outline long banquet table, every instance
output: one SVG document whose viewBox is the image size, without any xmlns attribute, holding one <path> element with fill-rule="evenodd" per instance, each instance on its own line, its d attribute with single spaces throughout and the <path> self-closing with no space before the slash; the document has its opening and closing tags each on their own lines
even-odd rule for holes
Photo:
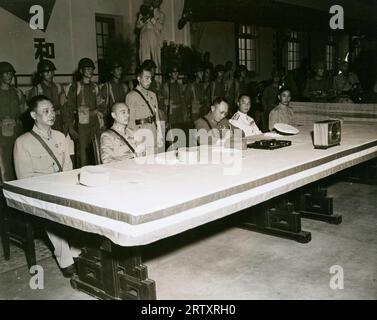
<svg viewBox="0 0 377 320">
<path fill-rule="evenodd" d="M 275 150 L 263 150 L 251 149 L 245 150 L 239 163 L 241 170 L 234 174 L 225 174 L 229 164 L 149 164 L 141 165 L 132 160 L 104 165 L 109 170 L 111 183 L 105 187 L 92 188 L 80 185 L 78 179 L 79 170 L 7 182 L 4 186 L 4 192 L 8 205 L 21 211 L 84 231 L 102 235 L 117 245 L 124 247 L 133 247 L 146 245 L 221 218 L 281 195 L 360 163 L 377 157 L 377 125 L 373 123 L 354 124 L 344 123 L 342 129 L 342 140 L 340 145 L 324 150 L 314 149 L 311 136 L 312 126 L 300 126 L 300 133 L 294 136 L 285 136 L 280 138 L 293 142 L 291 146 Z"/>
</svg>

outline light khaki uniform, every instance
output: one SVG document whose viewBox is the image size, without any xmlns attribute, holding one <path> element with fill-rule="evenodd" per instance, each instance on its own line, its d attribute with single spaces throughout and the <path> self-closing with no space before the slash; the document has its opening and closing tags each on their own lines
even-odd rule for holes
<svg viewBox="0 0 377 320">
<path fill-rule="evenodd" d="M 293 123 L 293 109 L 290 107 L 285 106 L 281 104 L 277 106 L 270 112 L 269 117 L 269 128 L 271 132 L 274 128 L 275 123 L 282 123 L 290 125 L 294 124 Z"/>
<path fill-rule="evenodd" d="M 135 157 L 134 153 L 131 150 L 127 144 L 118 136 L 113 132 L 109 130 L 101 134 L 101 159 L 104 164 L 116 161 L 121 161 L 127 159 L 131 159 Z M 134 138 L 134 133 L 130 128 L 126 128 L 125 132 L 123 131 L 114 124 L 111 128 L 114 130 L 126 139 L 133 148 L 137 154 L 142 154 L 142 149 L 136 142 Z"/>
<path fill-rule="evenodd" d="M 151 131 L 153 135 L 154 141 L 154 146 L 157 150 L 157 142 L 161 143 L 162 135 L 161 128 L 156 126 L 159 122 L 158 107 L 158 103 L 156 94 L 152 91 L 143 89 L 139 84 L 136 89 L 140 91 L 150 104 L 152 111 L 150 109 L 147 104 L 144 100 L 137 92 L 133 91 L 127 94 L 126 99 L 126 105 L 129 107 L 130 111 L 129 123 L 128 126 L 131 130 L 136 131 L 140 129 L 146 129 Z"/>
<path fill-rule="evenodd" d="M 220 139 L 224 138 L 223 136 L 224 132 L 225 134 L 224 129 L 227 133 L 228 129 L 230 132 L 232 129 L 228 119 L 226 118 L 225 118 L 218 122 L 214 119 L 212 112 L 209 112 L 208 114 L 200 118 L 195 121 L 195 128 L 198 130 L 204 130 L 213 134 L 208 137 L 208 144 L 214 144 Z M 197 134 L 199 134 L 196 138 L 196 139 L 200 144 L 199 135 L 200 137 L 200 132 Z"/>
<path fill-rule="evenodd" d="M 37 139 L 28 132 L 17 138 L 14 147 L 14 161 L 17 178 L 20 179 L 59 172 L 59 167 Z M 66 140 L 64 136 L 61 132 L 53 130 L 48 135 L 34 126 L 33 131 L 40 136 L 48 145 L 60 163 L 64 171 L 72 170 L 72 165 Z M 66 240 L 55 233 L 48 230 L 46 231 L 54 247 L 54 253 L 58 263 L 61 268 L 66 268 L 74 263 L 73 257 L 78 257 L 81 251 L 75 248 L 71 248 Z"/>
</svg>

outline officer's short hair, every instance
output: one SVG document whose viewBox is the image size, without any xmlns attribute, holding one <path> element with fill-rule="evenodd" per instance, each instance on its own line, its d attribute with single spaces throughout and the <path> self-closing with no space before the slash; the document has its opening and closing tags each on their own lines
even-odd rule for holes
<svg viewBox="0 0 377 320">
<path fill-rule="evenodd" d="M 152 69 L 147 66 L 143 65 L 141 65 L 136 71 L 136 73 L 137 77 L 142 76 L 144 71 L 152 72 Z"/>
<path fill-rule="evenodd" d="M 280 88 L 278 92 L 278 96 L 279 95 L 283 94 L 281 93 L 285 91 L 289 91 L 290 93 L 292 92 L 291 88 L 287 86 L 284 86 Z"/>
<path fill-rule="evenodd" d="M 213 106 L 217 107 L 215 106 L 222 104 L 220 103 L 225 102 L 229 107 L 229 103 L 228 100 L 222 97 L 217 97 L 213 100 L 212 105 Z"/>
<path fill-rule="evenodd" d="M 141 65 L 143 67 L 145 67 L 151 69 L 156 69 L 157 67 L 156 63 L 152 60 L 151 59 L 147 59 L 146 61 L 145 59 Z"/>
<path fill-rule="evenodd" d="M 32 112 L 36 112 L 37 109 L 40 102 L 44 101 L 48 101 L 52 103 L 51 99 L 43 95 L 36 95 L 28 101 L 29 111 Z"/>
<path fill-rule="evenodd" d="M 238 97 L 238 98 L 237 102 L 240 103 L 242 98 L 245 97 L 249 98 L 251 100 L 250 96 L 246 94 L 240 94 Z"/>
<path fill-rule="evenodd" d="M 128 110 L 128 112 L 130 112 L 130 108 L 125 103 L 121 102 L 117 102 L 113 104 L 111 108 L 111 111 L 112 113 L 115 112 L 118 105 L 125 105 Z"/>
</svg>

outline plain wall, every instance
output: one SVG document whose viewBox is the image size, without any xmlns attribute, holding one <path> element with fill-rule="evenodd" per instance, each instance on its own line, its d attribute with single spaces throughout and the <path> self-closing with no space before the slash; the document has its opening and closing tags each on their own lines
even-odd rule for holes
<svg viewBox="0 0 377 320">
<path fill-rule="evenodd" d="M 0 22 L 1 26 L 0 41 L 1 45 L 0 56 L 0 60 L 4 61 L 8 61 L 12 63 L 18 73 L 29 74 L 35 72 L 37 61 L 35 58 L 34 38 L 45 38 L 47 42 L 51 42 L 55 43 L 55 61 L 59 72 L 71 72 L 72 68 L 72 49 L 73 45 L 71 33 L 71 27 L 67 20 L 70 15 L 69 0 L 58 0 L 56 4 L 51 16 L 47 31 L 33 30 L 30 28 L 29 24 L 0 7 Z"/>
<path fill-rule="evenodd" d="M 259 38 L 258 42 L 259 46 L 259 71 L 257 74 L 256 80 L 261 81 L 261 80 L 270 79 L 273 67 L 273 53 L 274 43 L 273 45 L 274 37 L 273 39 L 274 30 L 271 28 L 265 28 L 259 27 Z"/>
<path fill-rule="evenodd" d="M 0 53 L 0 61 L 8 61 L 12 63 L 19 74 L 31 74 L 35 72 L 38 61 L 35 59 L 34 38 L 45 38 L 47 42 L 53 42 L 55 46 L 55 59 L 52 59 L 58 69 L 56 73 L 65 73 L 69 74 L 75 71 L 78 61 L 83 57 L 89 57 L 97 63 L 97 55 L 95 18 L 96 14 L 117 16 L 121 27 L 118 31 L 125 36 L 135 40 L 135 27 L 137 16 L 142 0 L 57 0 L 52 12 L 46 32 L 31 29 L 29 24 L 0 7 L 0 26 L 1 30 L 0 37 L 1 48 Z M 164 0 L 161 8 L 165 15 L 165 23 L 163 33 L 163 39 L 169 42 L 173 41 L 179 44 L 190 45 L 189 23 L 184 29 L 178 30 L 177 25 L 183 9 L 184 0 Z M 19 84 L 30 84 L 30 78 L 19 78 Z M 61 81 L 68 81 L 71 79 L 65 79 Z"/>
<path fill-rule="evenodd" d="M 234 23 L 222 22 L 209 22 L 201 24 L 204 26 L 203 34 L 200 40 L 198 50 L 203 53 L 207 51 L 211 53 L 211 61 L 214 65 L 219 64 L 225 64 L 226 61 L 231 61 L 235 64 L 236 60 L 235 45 L 236 38 L 235 37 L 235 30 Z"/>
</svg>

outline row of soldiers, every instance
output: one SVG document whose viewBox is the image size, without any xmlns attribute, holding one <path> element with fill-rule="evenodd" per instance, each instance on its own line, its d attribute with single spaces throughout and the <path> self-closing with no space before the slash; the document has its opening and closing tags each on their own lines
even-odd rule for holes
<svg viewBox="0 0 377 320">
<path fill-rule="evenodd" d="M 107 82 L 100 85 L 93 81 L 95 66 L 94 62 L 88 58 L 82 58 L 78 64 L 78 70 L 79 80 L 65 86 L 55 82 L 54 78 L 56 69 L 54 63 L 48 60 L 41 60 L 38 64 L 37 69 L 38 83 L 24 94 L 21 90 L 13 86 L 12 82 L 16 72 L 15 68 L 8 62 L 0 62 L 0 115 L 1 137 L 0 141 L 3 175 L 14 171 L 6 165 L 11 157 L 11 152 L 14 141 L 23 131 L 27 131 L 32 128 L 28 123 L 27 101 L 38 95 L 44 95 L 52 101 L 55 109 L 55 121 L 54 128 L 75 141 L 76 167 L 80 167 L 94 163 L 92 144 L 93 136 L 111 125 L 111 106 L 118 102 L 126 102 L 132 111 L 134 102 L 131 94 L 138 84 L 138 81 L 125 83 L 123 73 L 124 69 L 120 62 L 112 62 L 111 67 L 111 79 Z M 179 78 L 179 71 L 176 67 L 170 68 L 168 80 L 163 85 L 155 78 L 156 66 L 152 60 L 145 60 L 139 69 L 150 71 L 151 78 L 146 91 L 142 94 L 148 97 L 148 91 L 154 92 L 157 100 L 151 99 L 152 109 L 157 107 L 158 111 L 154 116 L 154 111 L 148 108 L 143 112 L 138 109 L 136 117 L 150 120 L 154 117 L 169 123 L 170 128 L 178 126 L 182 123 L 193 121 L 208 113 L 211 103 L 215 97 L 227 97 L 228 89 L 224 80 L 226 69 L 221 65 L 215 66 L 213 79 L 210 68 L 195 68 L 195 79 L 186 85 Z M 243 81 L 246 77 L 246 68 L 239 68 L 240 80 L 232 89 L 238 92 L 233 95 L 238 96 L 242 90 Z M 146 104 L 144 96 L 139 103 Z"/>
<path fill-rule="evenodd" d="M 119 63 L 112 63 L 112 77 L 110 81 L 98 86 L 93 80 L 95 66 L 93 61 L 87 57 L 79 60 L 78 69 L 80 80 L 74 82 L 67 86 L 63 86 L 53 80 L 56 68 L 53 62 L 44 59 L 38 63 L 37 70 L 39 81 L 34 87 L 25 94 L 19 89 L 12 85 L 16 70 L 9 62 L 0 62 L 0 171 L 2 180 L 12 180 L 14 176 L 12 153 L 14 141 L 23 132 L 31 129 L 31 121 L 28 110 L 27 102 L 35 96 L 44 95 L 52 101 L 55 111 L 55 120 L 54 129 L 63 132 L 66 137 L 74 139 L 76 148 L 76 166 L 79 167 L 93 163 L 92 140 L 93 136 L 106 126 L 109 112 L 109 107 L 118 101 L 125 102 L 129 89 L 127 85 L 122 82 L 123 68 Z"/>
</svg>

